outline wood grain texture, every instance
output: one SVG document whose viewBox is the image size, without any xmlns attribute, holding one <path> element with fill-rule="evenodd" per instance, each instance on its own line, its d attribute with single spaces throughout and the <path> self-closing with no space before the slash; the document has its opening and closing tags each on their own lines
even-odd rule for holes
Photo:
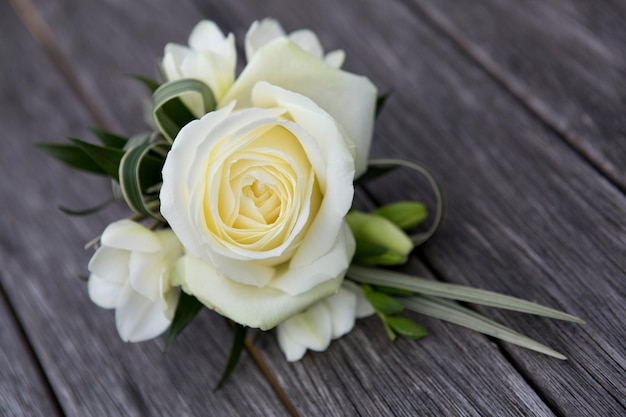
<svg viewBox="0 0 626 417">
<path fill-rule="evenodd" d="M 202 314 L 171 348 L 167 355 L 163 355 L 163 339 L 139 344 L 124 344 L 115 331 L 113 314 L 92 304 L 87 296 L 86 285 L 77 278 L 85 274 L 90 252 L 82 250 L 83 244 L 101 231 L 107 223 L 129 213 L 118 207 L 88 218 L 69 218 L 54 209 L 57 204 L 73 207 L 85 207 L 110 195 L 109 182 L 79 175 L 35 150 L 32 143 L 40 141 L 59 141 L 66 135 L 87 137 L 86 128 L 90 123 L 82 108 L 54 68 L 20 25 L 6 3 L 0 3 L 0 24 L 11 40 L 0 45 L 3 56 L 14 58 L 9 65 L 0 66 L 2 86 L 0 121 L 3 127 L 3 150 L 0 154 L 0 164 L 4 178 L 0 185 L 3 214 L 0 218 L 0 245 L 1 251 L 0 278 L 66 416 L 191 416 L 286 415 L 284 408 L 252 361 L 243 361 L 236 371 L 241 380 L 236 384 L 227 384 L 217 393 L 212 393 L 228 355 L 230 329 L 224 320 L 212 314 Z M 20 393 L 36 406 L 39 391 Z M 202 343 L 197 343 L 195 334 L 203 334 Z M 8 368 L 7 373 L 16 373 L 20 368 Z M 240 398 L 254 398 L 256 401 L 242 402 Z M 51 408 L 45 415 L 53 415 L 55 409 Z"/>
<path fill-rule="evenodd" d="M 455 42 L 493 75 L 527 106 L 557 131 L 577 150 L 624 190 L 626 190 L 626 172 L 623 168 L 626 157 L 626 120 L 623 116 L 626 106 L 626 3 L 619 1 L 592 1 L 576 0 L 511 2 L 498 0 L 465 1 L 462 8 L 456 1 L 424 0 L 405 0 L 414 5 Z"/>
<path fill-rule="evenodd" d="M 451 415 L 483 415 L 493 412 L 503 415 L 523 415 L 528 412 L 538 415 L 552 415 L 550 411 L 494 346 L 483 337 L 467 332 L 459 334 L 452 333 L 444 324 L 432 324 L 443 330 L 445 337 L 429 339 L 428 355 L 422 355 L 423 346 L 410 343 L 394 345 L 387 341 L 382 330 L 375 321 L 370 321 L 369 327 L 361 327 L 336 350 L 320 355 L 314 355 L 300 364 L 288 365 L 273 341 L 273 335 L 263 338 L 261 348 L 289 396 L 303 415 L 365 415 L 400 414 L 440 415 L 447 412 Z M 92 93 L 116 100 L 123 109 L 138 98 L 127 92 L 115 95 L 115 87 L 97 84 L 98 71 L 105 74 L 124 71 L 128 58 L 110 53 L 122 47 L 112 41 L 116 37 L 105 37 L 106 24 L 99 30 L 93 16 L 104 16 L 104 22 L 119 20 L 127 22 L 139 17 L 135 12 L 136 3 L 126 8 L 100 3 L 97 7 L 66 1 L 53 8 L 49 2 L 41 8 L 66 49 L 74 56 L 80 56 L 81 63 L 77 67 L 88 85 L 97 86 Z M 264 12 L 252 4 L 250 9 L 214 4 L 201 15 L 179 16 L 182 21 L 194 20 L 187 27 L 187 32 L 200 17 L 212 17 L 239 35 L 240 43 L 244 32 L 252 20 L 267 13 L 277 14 L 278 3 L 272 3 Z M 117 32 L 120 40 L 131 53 L 135 62 L 144 62 L 146 69 L 140 73 L 149 73 L 152 69 L 146 62 L 154 62 L 161 52 L 162 42 L 158 44 L 152 39 Z M 451 374 L 441 371 L 449 367 L 449 357 L 456 355 L 467 339 L 480 354 L 452 368 Z M 133 114 L 120 112 L 119 119 L 128 121 L 128 127 L 137 125 L 138 110 Z M 161 30 L 161 37 L 171 33 L 170 40 L 184 42 L 185 38 L 164 26 Z M 396 353 L 393 365 L 388 365 L 380 359 Z M 288 20 L 289 10 L 304 6 L 299 4 L 286 9 L 280 17 Z M 362 351 L 362 356 L 351 362 L 347 357 Z M 417 369 L 428 377 L 422 378 L 414 375 Z M 319 14 L 329 5 L 321 5 L 316 9 Z M 494 385 L 494 375 L 503 385 Z M 415 360 L 403 361 L 402 356 L 411 357 Z M 183 4 L 176 13 L 189 8 Z M 170 22 L 173 27 L 179 28 L 178 22 Z M 83 53 L 90 50 L 99 52 L 90 54 Z M 457 374 L 467 375 L 460 379 Z"/>
<path fill-rule="evenodd" d="M 62 415 L 48 384 L 38 365 L 36 357 L 34 356 L 21 328 L 9 306 L 4 294 L 0 294 L 0 416 L 26 417 L 45 416 L 61 417 Z"/>
<path fill-rule="evenodd" d="M 443 180 L 450 202 L 448 221 L 438 237 L 422 251 L 426 260 L 442 278 L 534 299 L 584 316 L 591 324 L 581 327 L 489 312 L 517 328 L 552 344 L 572 358 L 565 364 L 505 345 L 506 356 L 486 338 L 426 319 L 432 335 L 425 341 L 388 343 L 375 319 L 362 322 L 352 334 L 336 343 L 325 354 L 309 354 L 300 364 L 286 365 L 271 336 L 261 338 L 259 346 L 302 415 L 414 415 L 553 415 L 543 402 L 544 398 L 558 415 L 618 415 L 622 412 L 624 352 L 619 330 L 624 320 L 618 308 L 623 302 L 624 254 L 623 196 L 535 120 L 475 64 L 462 56 L 453 44 L 428 28 L 428 24 L 397 2 L 364 1 L 357 5 L 332 2 L 240 2 L 232 4 L 198 2 L 200 12 L 187 2 L 173 5 L 109 2 L 96 5 L 70 1 L 39 3 L 63 46 L 75 58 L 81 78 L 126 134 L 141 129 L 139 97 L 140 89 L 120 81 L 121 74 L 131 71 L 149 75 L 166 41 L 184 42 L 190 28 L 201 17 L 216 19 L 225 29 L 234 30 L 240 41 L 250 21 L 265 15 L 277 15 L 289 30 L 306 26 L 318 31 L 327 50 L 342 47 L 348 51 L 348 68 L 371 76 L 380 87 L 396 91 L 379 121 L 375 154 L 400 155 L 430 165 Z M 380 199 L 420 196 L 422 189 L 411 179 L 399 174 L 389 191 L 376 193 Z M 187 391 L 189 385 L 206 384 L 206 377 L 192 365 L 211 355 L 209 347 L 185 364 L 195 372 L 178 391 L 203 403 L 197 391 Z M 116 337 L 105 316 L 93 317 L 93 337 L 109 341 Z M 139 388 L 162 392 L 165 378 Z M 144 354 L 145 346 L 131 346 L 126 358 Z M 166 377 L 179 381 L 185 378 L 180 367 Z M 521 378 L 516 366 L 532 383 L 537 393 Z M 136 399 L 121 398 L 120 403 L 138 404 Z M 61 254 L 71 260 L 76 248 Z M 187 414 L 200 415 L 201 404 Z M 412 272 L 423 273 L 418 265 L 410 265 Z M 241 384 L 241 370 L 237 371 L 235 383 Z M 79 198 L 69 190 L 62 197 Z M 138 7 L 146 7 L 147 14 L 136 13 Z M 73 259 L 74 269 L 85 264 Z"/>
<path fill-rule="evenodd" d="M 361 2 L 361 23 L 342 39 L 362 56 L 361 50 L 380 51 L 379 65 L 361 65 L 395 91 L 378 122 L 378 139 L 374 152 L 413 158 L 432 168 L 443 183 L 448 195 L 449 207 L 447 221 L 437 237 L 422 250 L 425 258 L 441 278 L 531 299 L 577 314 L 589 321 L 585 327 L 488 311 L 493 316 L 534 337 L 548 342 L 571 358 L 566 362 L 559 362 L 503 344 L 513 361 L 557 412 L 564 415 L 621 415 L 624 411 L 624 385 L 626 361 L 623 334 L 626 225 L 622 219 L 626 203 L 625 196 L 540 123 L 531 117 L 481 70 L 474 67 L 447 42 L 436 42 L 431 31 L 405 9 L 388 5 L 380 16 L 377 2 Z M 420 196 L 424 187 L 413 178 L 399 173 L 392 185 L 379 184 L 372 187 L 378 198 L 385 201 Z M 370 27 L 380 28 L 372 35 Z"/>
</svg>

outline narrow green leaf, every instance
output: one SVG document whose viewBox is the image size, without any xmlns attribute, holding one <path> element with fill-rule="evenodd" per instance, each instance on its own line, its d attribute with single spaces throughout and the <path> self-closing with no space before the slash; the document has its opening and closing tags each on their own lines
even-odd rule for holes
<svg viewBox="0 0 626 417">
<path fill-rule="evenodd" d="M 373 287 L 375 291 L 383 293 L 388 295 L 395 296 L 401 296 L 399 297 L 408 296 L 412 296 L 417 294 L 413 291 L 405 290 L 397 288 L 387 287 L 377 285 Z"/>
<path fill-rule="evenodd" d="M 155 121 L 159 129 L 171 144 L 181 128 L 195 118 L 187 108 L 180 102 L 179 97 L 185 94 L 193 93 L 201 96 L 204 107 L 204 114 L 214 110 L 216 105 L 215 99 L 210 87 L 201 81 L 194 79 L 182 79 L 164 83 L 156 89 L 153 94 L 153 112 Z"/>
<path fill-rule="evenodd" d="M 150 136 L 146 136 L 141 144 L 140 142 L 125 153 L 119 165 L 119 181 L 123 197 L 131 209 L 137 213 L 146 216 L 150 216 L 162 220 L 160 213 L 158 211 L 154 211 L 144 198 L 142 191 L 142 187 L 140 175 L 140 167 L 148 152 L 160 144 L 150 142 Z"/>
<path fill-rule="evenodd" d="M 387 318 L 387 322 L 391 329 L 402 336 L 406 338 L 412 339 L 416 339 L 424 337 L 428 335 L 427 329 L 414 321 L 404 317 L 392 316 Z"/>
<path fill-rule="evenodd" d="M 381 320 L 385 330 L 388 337 L 391 341 L 395 341 L 397 337 L 397 335 L 391 327 L 387 321 L 389 317 L 379 312 L 378 315 Z"/>
<path fill-rule="evenodd" d="M 95 162 L 90 158 L 88 154 L 79 147 L 74 145 L 66 144 L 38 143 L 34 145 L 48 155 L 64 163 L 72 168 L 99 175 L 107 175 L 107 173 Z"/>
<path fill-rule="evenodd" d="M 382 169 L 390 169 L 390 167 L 398 167 L 402 166 L 413 170 L 419 173 L 425 177 L 434 192 L 436 200 L 436 207 L 433 222 L 426 232 L 417 233 L 410 236 L 415 246 L 421 245 L 425 242 L 435 233 L 442 221 L 445 209 L 445 201 L 443 189 L 428 169 L 416 163 L 399 159 L 390 159 L 376 159 L 368 161 L 368 172 L 371 167 L 376 167 Z"/>
<path fill-rule="evenodd" d="M 108 147 L 103 147 L 96 145 L 74 138 L 68 138 L 71 142 L 82 150 L 86 154 L 109 176 L 118 181 L 119 179 L 118 174 L 119 164 L 124 154 L 124 151 L 119 149 Z"/>
<path fill-rule="evenodd" d="M 238 324 L 239 323 L 234 323 L 233 341 L 231 347 L 229 357 L 225 368 L 221 377 L 219 381 L 214 389 L 215 392 L 220 388 L 230 375 L 234 369 L 237 364 L 239 359 L 245 343 L 245 339 L 248 327 Z"/>
<path fill-rule="evenodd" d="M 383 217 L 390 221 L 400 228 L 404 230 L 410 229 L 416 226 L 426 220 L 428 216 L 428 212 L 425 204 L 411 201 L 402 201 L 386 205 L 377 209 L 373 213 Z"/>
<path fill-rule="evenodd" d="M 547 317 L 562 320 L 580 323 L 585 323 L 577 317 L 527 301 L 489 291 L 459 285 L 433 281 L 387 270 L 368 268 L 354 265 L 350 267 L 347 274 L 350 279 L 362 283 L 374 285 L 379 285 L 411 291 L 422 294 L 478 304 Z"/>
<path fill-rule="evenodd" d="M 96 128 L 92 128 L 88 129 L 101 141 L 104 146 L 119 149 L 123 149 L 126 144 L 128 139 L 122 136 L 109 132 Z"/>
<path fill-rule="evenodd" d="M 166 349 L 171 345 L 176 338 L 187 326 L 204 306 L 203 304 L 194 297 L 183 292 L 181 292 L 178 304 L 174 316 L 173 320 L 168 330 L 166 341 Z"/>
<path fill-rule="evenodd" d="M 434 297 L 422 296 L 417 296 L 404 299 L 403 302 L 407 309 L 436 318 L 456 324 L 470 329 L 511 343 L 522 347 L 542 353 L 560 359 L 566 359 L 566 357 L 556 351 L 480 314 L 451 302 L 442 300 Z"/>
<path fill-rule="evenodd" d="M 394 298 L 388 295 L 374 291 L 370 288 L 365 286 L 361 288 L 363 288 L 364 294 L 369 302 L 371 303 L 374 309 L 386 315 L 396 314 L 401 312 L 404 308 L 403 304 Z"/>
<path fill-rule="evenodd" d="M 68 215 L 75 216 L 80 216 L 89 215 L 97 212 L 101 210 L 109 205 L 115 201 L 114 197 L 107 200 L 93 207 L 88 208 L 84 209 L 71 209 L 61 206 L 56 207 L 64 213 Z"/>
</svg>

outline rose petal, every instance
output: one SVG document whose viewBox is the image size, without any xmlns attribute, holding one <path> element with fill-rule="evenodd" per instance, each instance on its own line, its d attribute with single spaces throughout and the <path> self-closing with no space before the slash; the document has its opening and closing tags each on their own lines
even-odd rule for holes
<svg viewBox="0 0 626 417">
<path fill-rule="evenodd" d="M 357 176 L 365 171 L 371 140 L 377 90 L 367 78 L 339 70 L 312 56 L 289 40 L 279 38 L 271 42 L 258 51 L 252 58 L 242 73 L 220 102 L 220 106 L 237 99 L 237 108 L 246 108 L 251 106 L 252 99 L 251 95 L 254 85 L 260 81 L 266 81 L 272 84 L 303 95 L 315 102 L 341 124 L 358 149 L 356 172 Z"/>
<path fill-rule="evenodd" d="M 278 275 L 269 283 L 270 287 L 278 289 L 293 296 L 304 293 L 321 284 L 325 281 L 331 279 L 343 278 L 353 256 L 355 249 L 355 242 L 348 226 L 344 224 L 333 246 L 329 249 L 325 255 L 315 260 L 310 264 L 292 268 L 286 268 L 280 271 Z"/>
<path fill-rule="evenodd" d="M 259 288 L 252 286 L 240 284 L 222 276 L 210 265 L 188 254 L 181 258 L 173 272 L 173 282 L 181 283 L 185 291 L 193 295 L 210 308 L 214 308 L 221 314 L 241 324 L 256 328 L 267 330 L 274 327 L 278 324 L 319 300 L 336 292 L 341 284 L 342 277 L 331 279 L 319 285 L 304 293 L 294 296 L 272 288 Z"/>
</svg>

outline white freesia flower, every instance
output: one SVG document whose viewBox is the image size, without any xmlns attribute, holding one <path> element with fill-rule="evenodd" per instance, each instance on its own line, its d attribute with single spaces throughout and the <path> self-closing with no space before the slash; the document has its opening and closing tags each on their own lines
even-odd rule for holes
<svg viewBox="0 0 626 417">
<path fill-rule="evenodd" d="M 162 67 L 166 80 L 171 81 L 186 78 L 197 79 L 207 84 L 211 89 L 216 99 L 219 100 L 231 86 L 234 80 L 237 56 L 234 37 L 232 33 L 225 37 L 215 23 L 211 21 L 205 20 L 198 23 L 193 30 L 189 38 L 189 47 L 172 43 L 165 45 Z M 204 115 L 202 101 L 198 95 L 192 93 L 182 97 L 183 101 L 197 117 Z"/>
<path fill-rule="evenodd" d="M 121 338 L 125 341 L 138 342 L 153 338 L 165 331 L 172 321 L 178 300 L 179 294 L 170 284 L 170 270 L 183 253 L 183 248 L 173 232 L 169 228 L 154 232 L 135 222 L 128 220 L 122 220 L 110 224 L 104 231 L 101 237 L 101 245 L 91 259 L 88 266 L 90 273 L 88 288 L 90 299 L 102 308 L 116 308 L 116 325 Z"/>
<path fill-rule="evenodd" d="M 278 21 L 270 18 L 266 18 L 262 20 L 253 22 L 246 35 L 245 44 L 246 59 L 249 62 L 258 50 L 277 38 L 286 38 L 297 45 L 316 58 L 322 59 L 328 64 L 336 68 L 340 68 L 345 60 L 345 53 L 341 50 L 336 50 L 324 55 L 322 46 L 316 34 L 310 30 L 306 29 L 297 30 L 288 35 L 286 33 Z"/>
<path fill-rule="evenodd" d="M 343 130 L 332 117 L 308 98 L 264 82 L 259 82 L 253 89 L 249 108 L 234 112 L 232 104 L 190 123 L 180 131 L 165 161 L 160 199 L 162 213 L 189 253 L 180 262 L 176 276 L 185 291 L 195 296 L 205 304 L 237 322 L 248 326 L 269 329 L 317 301 L 337 292 L 354 252 L 354 239 L 344 219 L 353 199 L 354 159 Z"/>
<path fill-rule="evenodd" d="M 366 78 L 334 68 L 314 57 L 286 38 L 278 38 L 259 49 L 219 104 L 224 106 L 235 100 L 235 109 L 253 107 L 253 91 L 257 83 L 264 81 L 302 95 L 308 98 L 336 120 L 347 135 L 356 158 L 356 177 L 365 172 L 372 136 L 377 91 L 373 84 Z"/>
<path fill-rule="evenodd" d="M 325 351 L 332 339 L 336 339 L 350 332 L 354 326 L 355 319 L 365 317 L 375 313 L 373 308 L 357 285 L 345 280 L 338 293 L 320 301 L 305 311 L 290 318 L 277 327 L 277 333 L 279 345 L 288 361 L 296 361 L 301 359 L 308 349 L 316 351 Z"/>
</svg>

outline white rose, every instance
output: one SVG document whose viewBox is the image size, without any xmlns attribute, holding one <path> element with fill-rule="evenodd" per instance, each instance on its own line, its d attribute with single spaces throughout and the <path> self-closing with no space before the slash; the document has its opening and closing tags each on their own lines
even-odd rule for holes
<svg viewBox="0 0 626 417">
<path fill-rule="evenodd" d="M 245 44 L 246 59 L 249 62 L 259 49 L 278 38 L 286 38 L 300 47 L 313 56 L 319 59 L 323 59 L 326 63 L 336 68 L 340 68 L 345 60 L 345 53 L 341 50 L 336 50 L 329 53 L 324 56 L 323 48 L 318 38 L 315 33 L 307 29 L 303 29 L 295 31 L 287 35 L 279 22 L 274 19 L 267 18 L 260 21 L 253 22 L 246 35 Z"/>
<path fill-rule="evenodd" d="M 348 136 L 356 156 L 356 177 L 366 171 L 372 135 L 377 92 L 375 86 L 365 77 L 346 72 L 333 67 L 312 55 L 286 38 L 280 36 L 257 50 L 239 77 L 219 103 L 220 107 L 227 105 L 232 101 L 236 101 L 235 108 L 240 109 L 252 106 L 252 90 L 258 82 L 264 81 L 308 97 L 336 120 Z"/>
<path fill-rule="evenodd" d="M 234 36 L 231 32 L 226 38 L 215 23 L 211 21 L 205 20 L 198 23 L 193 30 L 189 38 L 189 47 L 171 43 L 165 46 L 162 68 L 166 79 L 170 81 L 186 78 L 198 79 L 209 86 L 217 101 L 223 96 L 233 83 L 235 74 L 237 53 L 235 47 Z M 195 94 L 189 94 L 182 97 L 183 102 L 198 118 L 204 114 L 201 98 Z"/>
<path fill-rule="evenodd" d="M 374 314 L 374 309 L 365 297 L 361 289 L 354 283 L 345 280 L 338 293 L 320 301 L 305 311 L 290 318 L 276 327 L 279 345 L 288 361 L 296 361 L 301 359 L 308 349 L 316 351 L 324 351 L 329 346 L 330 341 L 338 338 L 350 332 L 354 326 L 356 318 L 361 318 Z"/>
<path fill-rule="evenodd" d="M 127 220 L 122 220 L 110 224 L 104 231 L 101 237 L 101 245 L 91 259 L 88 266 L 90 273 L 88 288 L 90 299 L 102 308 L 116 308 L 116 325 L 121 338 L 125 341 L 138 342 L 156 337 L 168 328 L 172 320 L 178 300 L 179 294 L 170 284 L 170 270 L 183 253 L 182 246 L 172 231 L 167 229 L 154 232 L 137 223 Z"/>
<path fill-rule="evenodd" d="M 177 136 L 163 168 L 163 184 L 160 197 L 162 213 L 188 252 L 179 264 L 176 276 L 185 291 L 195 296 L 206 305 L 237 322 L 248 326 L 269 329 L 319 300 L 337 292 L 354 252 L 354 239 L 344 219 L 353 199 L 354 161 L 344 131 L 331 116 L 308 98 L 261 81 L 252 90 L 250 100 L 251 108 L 233 112 L 233 103 L 185 126 Z"/>
</svg>

